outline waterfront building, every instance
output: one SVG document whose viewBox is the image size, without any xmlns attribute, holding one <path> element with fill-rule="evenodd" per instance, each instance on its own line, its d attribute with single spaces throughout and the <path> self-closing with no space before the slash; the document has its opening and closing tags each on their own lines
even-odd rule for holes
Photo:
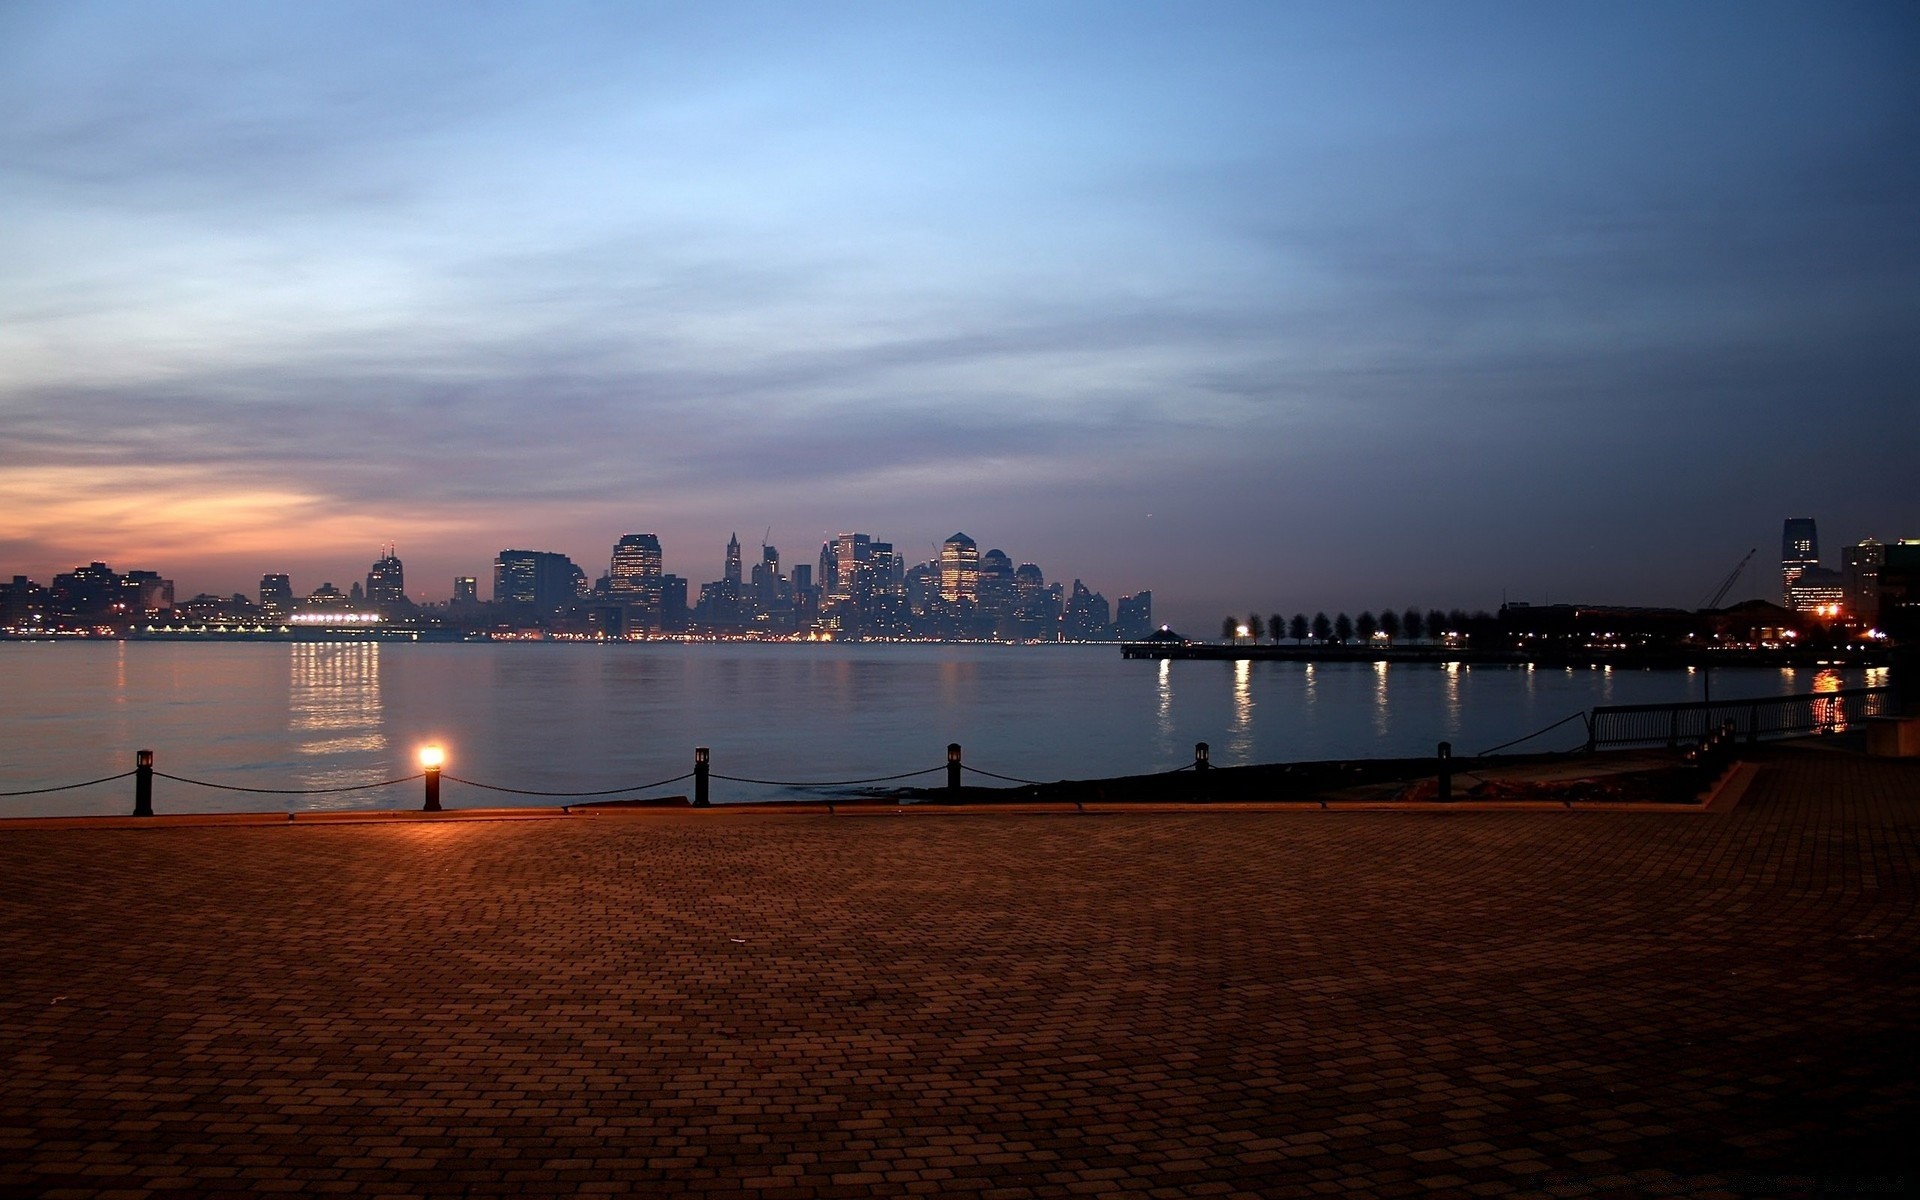
<svg viewBox="0 0 1920 1200">
<path fill-rule="evenodd" d="M 1878 579 L 1879 599 L 1879 626 L 1889 635 L 1910 647 L 1920 642 L 1920 539 L 1903 539 L 1885 546 Z"/>
<path fill-rule="evenodd" d="M 1123 595 L 1118 601 L 1115 622 L 1115 636 L 1122 641 L 1138 641 L 1147 639 L 1154 631 L 1152 615 L 1152 591 L 1146 590 L 1130 595 Z"/>
<path fill-rule="evenodd" d="M 119 588 L 123 611 L 130 617 L 155 617 L 174 608 L 174 583 L 153 571 L 133 570 L 122 577 Z M 243 597 L 236 595 L 234 600 L 250 607 Z"/>
<path fill-rule="evenodd" d="M 0 630 L 16 633 L 37 632 L 48 626 L 50 591 L 23 575 L 14 575 L 10 584 L 0 584 Z"/>
<path fill-rule="evenodd" d="M 367 605 L 374 610 L 391 615 L 397 611 L 413 607 L 405 594 L 403 565 L 396 555 L 394 544 L 388 543 L 383 549 L 382 556 L 373 563 L 366 578 L 365 597 Z"/>
<path fill-rule="evenodd" d="M 271 617 L 283 617 L 294 608 L 294 599 L 290 578 L 287 574 L 276 573 L 262 575 L 259 586 L 258 601 L 260 608 Z"/>
<path fill-rule="evenodd" d="M 498 553 L 494 565 L 493 598 L 495 603 L 528 607 L 543 615 L 573 602 L 583 589 L 586 579 L 584 572 L 566 555 L 553 552 L 506 549 Z"/>
<path fill-rule="evenodd" d="M 660 601 L 660 583 L 663 573 L 663 556 L 660 541 L 654 533 L 630 533 L 622 536 L 613 548 L 608 576 L 607 592 L 625 598 L 631 598 L 642 605 L 657 609 Z"/>
<path fill-rule="evenodd" d="M 125 613 L 125 606 L 120 594 L 121 577 L 104 562 L 95 562 L 54 576 L 50 589 L 50 609 L 55 618 L 83 622 L 109 619 Z"/>
<path fill-rule="evenodd" d="M 1783 525 L 1781 560 L 1782 595 L 1789 607 L 1792 607 L 1792 590 L 1795 584 L 1806 571 L 1819 568 L 1820 560 L 1816 521 L 1812 517 L 1787 518 Z"/>
<path fill-rule="evenodd" d="M 827 596 L 829 600 L 839 603 L 851 602 L 857 607 L 863 606 L 872 586 L 872 537 L 866 533 L 850 533 L 839 534 L 834 546 L 831 560 L 832 580 Z"/>
<path fill-rule="evenodd" d="M 942 598 L 948 602 L 971 605 L 978 600 L 979 556 L 976 542 L 962 532 L 957 532 L 943 542 L 940 561 L 940 590 Z"/>
<path fill-rule="evenodd" d="M 1099 641 L 1111 639 L 1110 606 L 1104 596 L 1087 588 L 1081 580 L 1075 579 L 1061 621 L 1061 638 L 1068 641 Z"/>
<path fill-rule="evenodd" d="M 452 603 L 456 608 L 470 608 L 478 604 L 476 577 L 466 576 L 458 576 L 453 580 Z"/>
<path fill-rule="evenodd" d="M 1844 603 L 1848 613 L 1869 627 L 1876 624 L 1879 616 L 1880 574 L 1885 558 L 1886 545 L 1870 537 L 1844 549 L 1842 575 Z"/>
</svg>

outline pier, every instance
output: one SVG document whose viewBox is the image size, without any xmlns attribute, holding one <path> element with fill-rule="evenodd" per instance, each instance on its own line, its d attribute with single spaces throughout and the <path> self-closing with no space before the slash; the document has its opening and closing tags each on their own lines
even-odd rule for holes
<svg viewBox="0 0 1920 1200">
<path fill-rule="evenodd" d="M 0 1042 L 0 1194 L 50 1196 L 685 1194 L 768 1197 L 1140 1194 L 1765 1195 L 1911 1188 L 1920 1000 L 1920 764 L 1786 744 L 1753 748 L 1742 794 L 1689 811 L 1281 810 L 651 810 L 236 824 L 121 818 L 0 832 Z"/>
</svg>

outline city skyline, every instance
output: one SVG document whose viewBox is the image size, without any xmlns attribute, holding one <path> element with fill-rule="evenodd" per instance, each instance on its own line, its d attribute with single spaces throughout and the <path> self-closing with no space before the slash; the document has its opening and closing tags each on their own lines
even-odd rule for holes
<svg viewBox="0 0 1920 1200">
<path fill-rule="evenodd" d="M 72 3 L 0 9 L 0 181 L 11 197 L 0 261 L 0 565 L 40 579 L 91 561 L 160 566 L 193 591 L 250 592 L 262 570 L 345 584 L 389 541 L 436 596 L 506 545 L 550 546 L 592 563 L 621 531 L 654 530 L 688 579 L 709 578 L 702 548 L 769 523 L 792 553 L 849 528 L 886 528 L 914 562 L 963 528 L 1122 593 L 1152 588 L 1167 619 L 1202 629 L 1250 606 L 1496 605 L 1502 597 L 1691 605 L 1788 512 L 1817 512 L 1836 544 L 1920 530 L 1920 501 L 1902 483 L 1920 450 L 1911 410 L 1919 295 L 1920 18 L 1909 5 L 1402 5 L 1320 10 L 1265 5 L 627 8 Z"/>
</svg>

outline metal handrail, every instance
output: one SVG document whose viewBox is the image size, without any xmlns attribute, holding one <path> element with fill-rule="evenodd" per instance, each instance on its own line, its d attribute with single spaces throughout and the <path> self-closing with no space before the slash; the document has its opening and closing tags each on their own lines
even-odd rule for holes
<svg viewBox="0 0 1920 1200">
<path fill-rule="evenodd" d="M 1663 743 L 1671 747 L 1697 740 L 1730 723 L 1736 735 L 1750 742 L 1766 737 L 1813 732 L 1836 732 L 1870 717 L 1891 711 L 1892 687 L 1885 685 L 1782 696 L 1659 704 L 1599 706 L 1592 710 L 1587 749 L 1610 745 Z"/>
</svg>

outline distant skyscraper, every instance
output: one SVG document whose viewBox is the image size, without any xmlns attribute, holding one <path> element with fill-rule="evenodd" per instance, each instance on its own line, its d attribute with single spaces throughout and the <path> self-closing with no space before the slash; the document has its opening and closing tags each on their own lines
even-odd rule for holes
<svg viewBox="0 0 1920 1200">
<path fill-rule="evenodd" d="M 1128 641 L 1144 640 L 1153 633 L 1152 591 L 1143 591 L 1132 595 L 1124 595 L 1118 600 L 1114 634 L 1121 640 Z"/>
<path fill-rule="evenodd" d="M 395 552 L 395 546 L 391 542 L 383 548 L 382 555 L 371 567 L 366 578 L 365 601 L 383 612 L 409 603 L 405 594 L 403 567 Z"/>
<path fill-rule="evenodd" d="M 736 586 L 743 582 L 741 550 L 736 533 L 730 537 L 726 552 L 723 581 Z"/>
<path fill-rule="evenodd" d="M 979 554 L 976 542 L 962 532 L 957 532 L 943 543 L 940 562 L 940 588 L 942 598 L 951 603 L 957 602 L 974 603 L 978 598 Z"/>
<path fill-rule="evenodd" d="M 1786 518 L 1783 527 L 1781 561 L 1782 591 L 1783 597 L 1789 597 L 1795 584 L 1807 570 L 1818 568 L 1820 559 L 1815 518 Z"/>
<path fill-rule="evenodd" d="M 1849 614 L 1868 625 L 1876 624 L 1879 616 L 1880 573 L 1885 561 L 1886 546 L 1872 537 L 1845 548 L 1842 569 L 1845 607 Z"/>
<path fill-rule="evenodd" d="M 289 576 L 285 574 L 267 574 L 262 576 L 259 586 L 259 604 L 268 615 L 277 616 L 289 612 L 293 606 L 293 594 Z"/>
<path fill-rule="evenodd" d="M 1076 578 L 1062 618 L 1062 638 L 1071 641 L 1096 641 L 1108 639 L 1111 635 L 1109 624 L 1109 605 L 1102 594 L 1090 591 Z"/>
<path fill-rule="evenodd" d="M 457 607 L 470 607 L 478 604 L 477 589 L 477 578 L 468 576 L 458 576 L 453 583 L 452 603 Z"/>
<path fill-rule="evenodd" d="M 870 535 L 862 533 L 843 533 L 837 538 L 832 557 L 833 575 L 828 598 L 837 601 L 851 601 L 863 605 L 872 587 L 872 540 Z"/>
<path fill-rule="evenodd" d="M 565 554 L 508 549 L 500 552 L 494 563 L 493 599 L 497 603 L 531 605 L 544 611 L 571 603 L 577 598 L 584 574 Z"/>
<path fill-rule="evenodd" d="M 612 551 L 608 587 L 609 593 L 628 598 L 649 606 L 658 606 L 663 560 L 661 546 L 657 535 L 650 533 L 635 533 L 622 536 Z"/>
</svg>

